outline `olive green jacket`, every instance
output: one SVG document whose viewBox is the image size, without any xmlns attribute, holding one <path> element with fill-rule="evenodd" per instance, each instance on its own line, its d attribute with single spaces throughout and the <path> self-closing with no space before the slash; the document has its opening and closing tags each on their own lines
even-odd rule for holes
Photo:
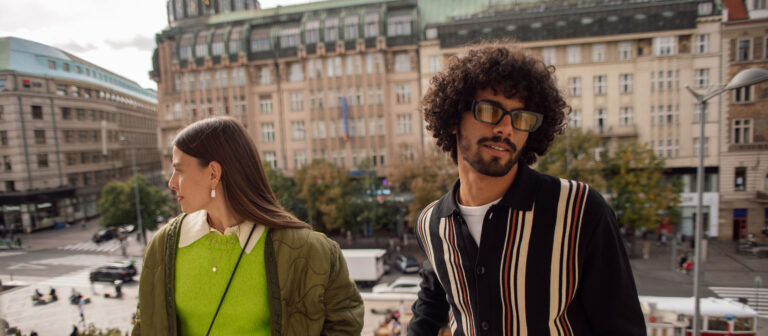
<svg viewBox="0 0 768 336">
<path fill-rule="evenodd" d="M 364 312 L 362 299 L 354 283 L 350 278 L 345 260 L 337 243 L 329 239 L 323 234 L 307 229 L 279 229 L 269 228 L 265 243 L 265 260 L 271 321 L 271 335 L 359 335 L 362 329 Z M 132 335 L 178 335 L 174 291 L 176 254 L 183 214 L 158 231 L 148 244 L 145 252 L 140 280 L 138 309 Z"/>
</svg>

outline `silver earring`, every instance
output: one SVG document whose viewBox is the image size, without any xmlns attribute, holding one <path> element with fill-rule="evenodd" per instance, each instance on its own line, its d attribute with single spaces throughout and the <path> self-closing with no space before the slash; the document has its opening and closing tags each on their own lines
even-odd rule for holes
<svg viewBox="0 0 768 336">
<path fill-rule="evenodd" d="M 216 194 L 215 189 L 212 189 L 211 192 L 211 198 L 215 198 L 216 196 Z"/>
</svg>

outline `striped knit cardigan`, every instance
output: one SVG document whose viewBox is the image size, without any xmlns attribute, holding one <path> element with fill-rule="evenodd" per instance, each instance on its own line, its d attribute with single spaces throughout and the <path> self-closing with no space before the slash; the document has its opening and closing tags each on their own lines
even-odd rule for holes
<svg viewBox="0 0 768 336">
<path fill-rule="evenodd" d="M 435 335 L 439 328 L 448 325 L 453 335 L 646 335 L 646 330 L 631 269 L 618 232 L 615 214 L 598 192 L 579 182 L 564 180 L 541 174 L 520 163 L 515 181 L 498 203 L 490 207 L 484 218 L 479 248 L 472 238 L 456 204 L 457 181 L 452 190 L 423 210 L 416 224 L 417 239 L 426 257 L 418 299 L 412 307 L 414 315 L 409 324 L 409 335 Z"/>
</svg>

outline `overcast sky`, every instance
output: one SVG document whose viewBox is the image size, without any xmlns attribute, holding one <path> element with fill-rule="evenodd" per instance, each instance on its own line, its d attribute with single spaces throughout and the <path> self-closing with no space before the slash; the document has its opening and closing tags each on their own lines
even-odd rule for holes
<svg viewBox="0 0 768 336">
<path fill-rule="evenodd" d="M 148 73 L 152 67 L 152 52 L 155 46 L 154 35 L 167 27 L 166 0 L 24 0 L 20 1 L 0 0 L 0 37 L 12 36 L 30 40 L 59 48 L 134 81 L 142 87 L 156 89 L 156 83 L 150 80 Z M 285 5 L 309 2 L 311 0 L 262 0 L 262 8 L 272 8 L 278 4 Z"/>
</svg>

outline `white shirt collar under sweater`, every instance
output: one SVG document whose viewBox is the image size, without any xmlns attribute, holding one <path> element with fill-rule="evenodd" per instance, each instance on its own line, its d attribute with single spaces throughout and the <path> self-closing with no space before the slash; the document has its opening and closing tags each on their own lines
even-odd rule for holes
<svg viewBox="0 0 768 336">
<path fill-rule="evenodd" d="M 207 234 L 212 232 L 215 234 L 222 235 L 219 231 L 209 226 L 207 219 L 207 213 L 204 209 L 190 214 L 185 217 L 182 223 L 181 232 L 179 243 L 179 248 L 190 245 Z M 245 221 L 237 226 L 230 227 L 226 229 L 223 235 L 235 234 L 239 234 L 238 236 L 241 248 L 245 248 L 245 252 L 249 254 L 265 230 L 265 226 L 256 224 L 251 221 Z M 251 239 L 248 243 L 248 247 L 244 247 L 251 229 L 255 224 L 256 226 Z"/>
<path fill-rule="evenodd" d="M 480 246 L 481 236 L 484 217 L 488 209 L 493 205 L 499 202 L 502 199 L 500 198 L 484 205 L 476 206 L 465 206 L 460 204 L 457 199 L 457 204 L 470 232 L 478 247 Z"/>
</svg>

